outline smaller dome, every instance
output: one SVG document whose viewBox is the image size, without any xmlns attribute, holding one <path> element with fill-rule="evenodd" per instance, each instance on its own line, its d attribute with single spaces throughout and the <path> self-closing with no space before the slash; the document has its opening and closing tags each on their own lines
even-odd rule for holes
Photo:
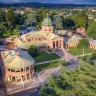
<svg viewBox="0 0 96 96">
<path fill-rule="evenodd" d="M 44 19 L 42 23 L 42 26 L 52 26 L 53 25 L 52 20 L 48 17 Z"/>
</svg>

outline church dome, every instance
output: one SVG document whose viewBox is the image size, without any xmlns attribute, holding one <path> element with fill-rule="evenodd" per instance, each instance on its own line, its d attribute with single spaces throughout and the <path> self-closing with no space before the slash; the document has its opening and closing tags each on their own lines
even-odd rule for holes
<svg viewBox="0 0 96 96">
<path fill-rule="evenodd" d="M 53 25 L 52 20 L 48 17 L 44 19 L 42 23 L 42 26 L 52 26 Z"/>
</svg>

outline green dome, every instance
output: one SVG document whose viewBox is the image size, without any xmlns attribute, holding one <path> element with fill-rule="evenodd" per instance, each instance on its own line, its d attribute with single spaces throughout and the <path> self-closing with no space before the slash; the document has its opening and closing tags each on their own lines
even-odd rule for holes
<svg viewBox="0 0 96 96">
<path fill-rule="evenodd" d="M 50 18 L 48 17 L 44 19 L 42 23 L 42 26 L 52 26 L 53 24 Z"/>
</svg>

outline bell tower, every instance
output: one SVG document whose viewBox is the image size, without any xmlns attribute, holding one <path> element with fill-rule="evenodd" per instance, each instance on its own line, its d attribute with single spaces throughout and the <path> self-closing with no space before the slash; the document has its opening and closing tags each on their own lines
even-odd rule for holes
<svg viewBox="0 0 96 96">
<path fill-rule="evenodd" d="M 42 25 L 42 31 L 46 36 L 50 33 L 53 33 L 54 31 L 53 24 L 51 20 L 51 19 L 47 13 L 47 17 L 43 20 Z"/>
</svg>

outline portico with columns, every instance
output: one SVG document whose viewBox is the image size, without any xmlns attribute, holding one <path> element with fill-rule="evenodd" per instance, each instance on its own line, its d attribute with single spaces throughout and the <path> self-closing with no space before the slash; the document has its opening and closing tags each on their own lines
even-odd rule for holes
<svg viewBox="0 0 96 96">
<path fill-rule="evenodd" d="M 62 37 L 59 37 L 59 36 L 49 41 L 50 42 L 49 45 L 50 43 L 50 48 L 55 49 L 63 49 L 64 47 L 64 43 L 62 42 L 64 42 Z"/>
</svg>

